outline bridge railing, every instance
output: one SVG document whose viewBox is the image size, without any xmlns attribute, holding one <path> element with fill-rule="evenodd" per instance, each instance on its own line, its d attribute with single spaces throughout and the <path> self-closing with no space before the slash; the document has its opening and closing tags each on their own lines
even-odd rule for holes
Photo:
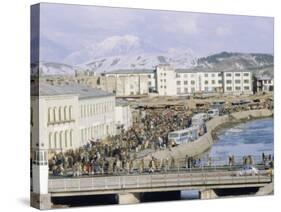
<svg viewBox="0 0 281 212">
<path fill-rule="evenodd" d="M 158 173 L 138 175 L 107 176 L 105 177 L 91 177 L 69 178 L 63 178 L 49 179 L 49 192 L 59 192 L 82 191 L 104 191 L 115 190 L 138 189 L 152 189 L 159 188 L 157 189 L 172 187 L 176 189 L 179 187 L 183 187 L 194 188 L 208 186 L 210 187 L 243 185 L 244 186 L 265 183 L 270 183 L 272 179 L 265 170 L 256 175 L 247 175 L 241 176 L 237 175 L 235 171 L 226 171 L 204 172 L 188 172 L 164 173 Z"/>
</svg>

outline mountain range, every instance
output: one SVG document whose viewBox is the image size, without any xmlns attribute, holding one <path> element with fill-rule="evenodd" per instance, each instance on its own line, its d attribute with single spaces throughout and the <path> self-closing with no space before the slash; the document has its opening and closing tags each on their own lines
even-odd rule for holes
<svg viewBox="0 0 281 212">
<path fill-rule="evenodd" d="M 249 53 L 239 53 L 223 52 L 203 57 L 199 57 L 190 49 L 185 49 L 171 48 L 167 50 L 161 50 L 153 47 L 153 44 L 142 42 L 138 37 L 130 35 L 124 36 L 112 36 L 96 44 L 91 45 L 74 52 L 69 55 L 61 62 L 41 61 L 39 67 L 39 73 L 42 75 L 66 75 L 64 74 L 74 75 L 76 70 L 81 71 L 86 71 L 100 73 L 121 69 L 150 69 L 159 64 L 170 64 L 176 68 L 195 68 L 199 71 L 216 70 L 220 71 L 227 70 L 251 70 L 256 74 L 268 74 L 273 76 L 274 56 L 269 54 Z M 33 74 L 36 72 L 37 68 L 33 66 Z"/>
</svg>

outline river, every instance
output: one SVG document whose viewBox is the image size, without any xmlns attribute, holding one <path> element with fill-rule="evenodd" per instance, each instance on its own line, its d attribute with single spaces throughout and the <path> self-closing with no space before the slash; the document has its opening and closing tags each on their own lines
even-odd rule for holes
<svg viewBox="0 0 281 212">
<path fill-rule="evenodd" d="M 265 118 L 263 119 L 257 119 L 237 124 L 229 128 L 221 128 L 217 133 L 217 137 L 216 142 L 207 153 L 213 158 L 226 158 L 230 155 L 240 156 L 251 155 L 257 155 L 261 157 L 262 153 L 269 154 L 274 154 L 274 123 L 273 118 Z M 182 191 L 181 199 L 198 199 L 198 191 Z"/>
</svg>

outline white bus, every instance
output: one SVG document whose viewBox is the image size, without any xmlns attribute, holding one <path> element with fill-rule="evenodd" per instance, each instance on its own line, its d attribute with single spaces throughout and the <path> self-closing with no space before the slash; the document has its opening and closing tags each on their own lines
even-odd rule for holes
<svg viewBox="0 0 281 212">
<path fill-rule="evenodd" d="M 199 128 L 197 127 L 191 127 L 189 128 L 188 128 L 181 130 L 170 132 L 168 135 L 168 140 L 172 142 L 173 145 L 177 145 L 185 143 L 196 140 L 198 138 L 199 134 Z"/>
</svg>

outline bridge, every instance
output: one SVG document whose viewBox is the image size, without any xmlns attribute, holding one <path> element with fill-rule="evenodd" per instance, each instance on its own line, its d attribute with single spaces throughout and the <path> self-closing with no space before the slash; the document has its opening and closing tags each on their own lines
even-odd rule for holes
<svg viewBox="0 0 281 212">
<path fill-rule="evenodd" d="M 272 183 L 272 176 L 265 170 L 260 170 L 258 175 L 237 175 L 237 170 L 222 167 L 218 168 L 209 168 L 208 171 L 201 169 L 176 170 L 163 173 L 150 173 L 122 175 L 108 176 L 97 176 L 93 177 L 89 176 L 71 177 L 57 177 L 49 179 L 48 190 L 52 197 L 91 195 L 118 194 L 119 205 L 120 204 L 136 203 L 140 201 L 140 194 L 148 192 L 165 192 L 187 190 L 200 190 L 200 199 L 208 199 L 217 197 L 216 191 L 228 189 L 235 189 L 239 188 L 243 189 L 250 188 L 256 188 L 258 189 Z"/>
<path fill-rule="evenodd" d="M 196 162 L 184 159 L 166 162 L 154 160 L 154 170 L 150 169 L 149 161 L 143 161 L 143 166 L 139 169 L 138 165 L 142 164 L 136 160 L 137 164 L 131 170 L 124 167 L 118 167 L 121 169 L 105 169 L 101 172 L 97 172 L 93 173 L 82 171 L 76 177 L 74 170 L 70 168 L 65 170 L 57 175 L 49 171 L 47 166 L 42 169 L 34 179 L 41 177 L 38 183 L 41 186 L 39 191 L 35 192 L 36 187 L 32 189 L 31 198 L 32 204 L 42 209 L 46 209 L 52 207 L 52 200 L 64 197 L 91 196 L 98 196 L 102 195 L 115 196 L 119 204 L 124 204 L 137 203 L 145 200 L 144 196 L 148 196 L 162 194 L 176 199 L 180 199 L 181 191 L 190 190 L 198 190 L 200 199 L 209 199 L 216 198 L 221 196 L 251 194 L 260 194 L 265 195 L 273 192 L 273 176 L 271 171 L 273 167 L 273 159 L 266 162 L 259 156 L 247 157 L 251 160 L 245 160 L 245 157 L 239 157 L 237 156 L 234 163 L 222 158 L 206 158 Z M 242 171 L 244 166 L 251 166 L 252 162 L 258 171 L 257 173 L 245 173 Z M 272 162 L 271 166 L 268 162 Z"/>
</svg>

